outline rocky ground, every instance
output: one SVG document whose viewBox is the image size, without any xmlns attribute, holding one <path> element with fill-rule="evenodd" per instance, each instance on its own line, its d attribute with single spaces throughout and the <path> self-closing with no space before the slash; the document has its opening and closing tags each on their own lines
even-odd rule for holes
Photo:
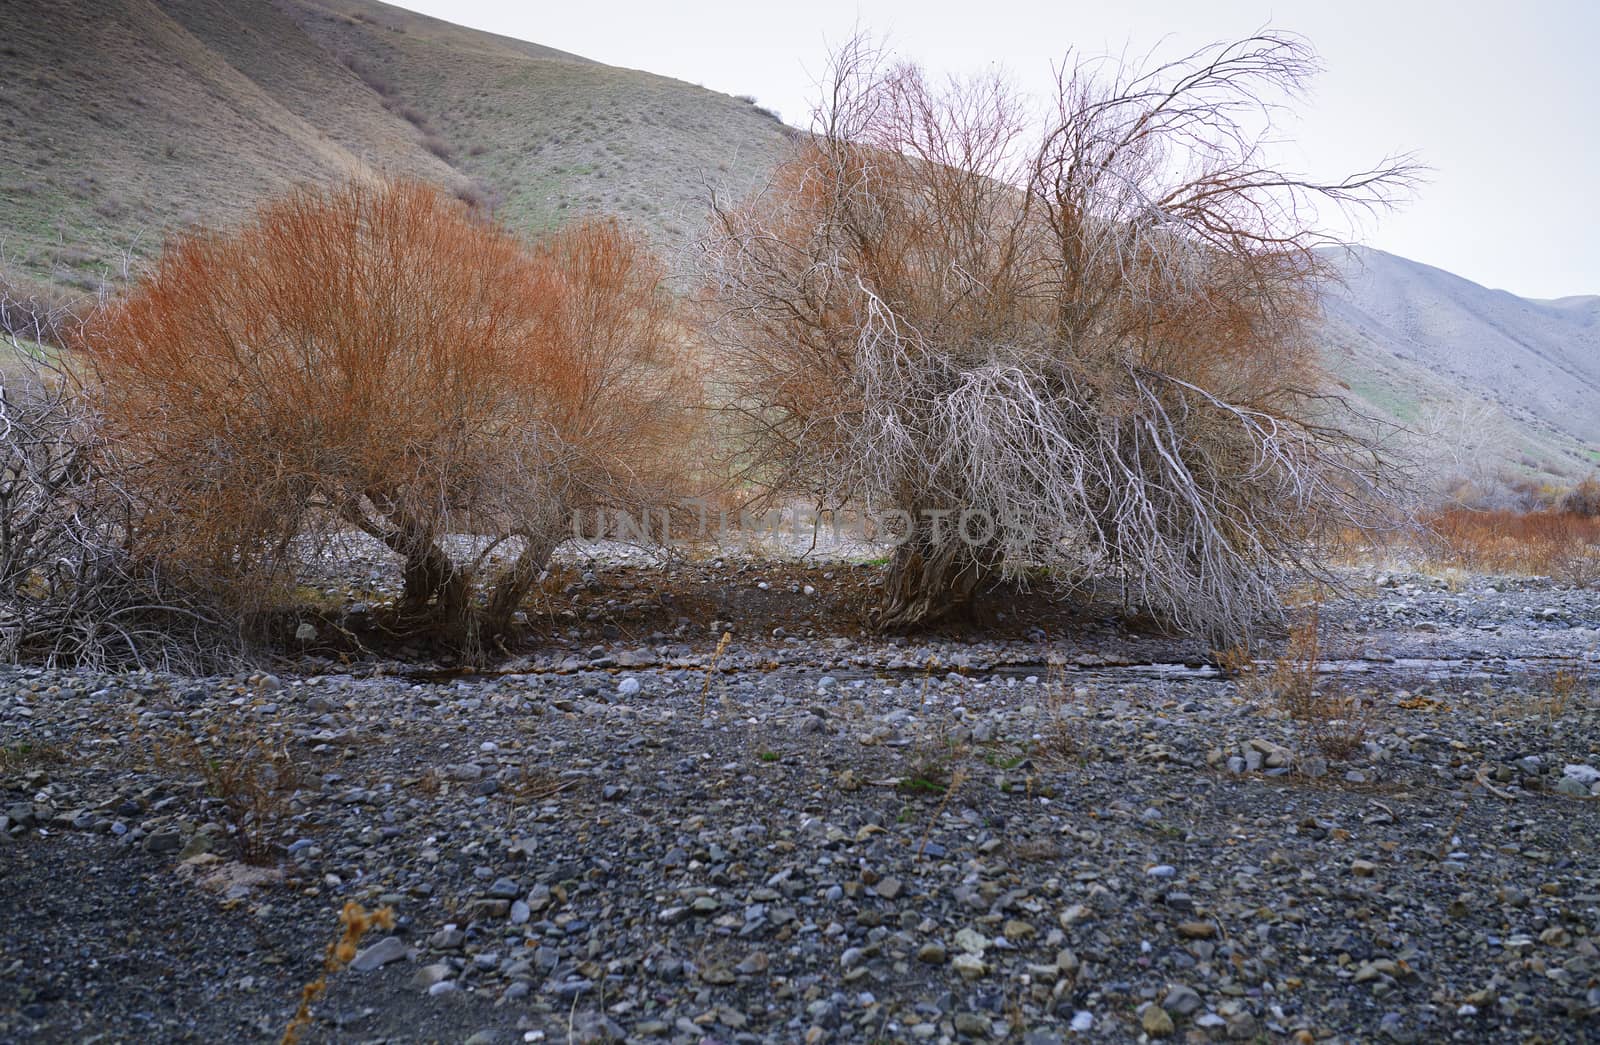
<svg viewBox="0 0 1600 1045">
<path fill-rule="evenodd" d="M 888 642 L 864 636 L 855 617 L 874 572 L 722 561 L 697 567 L 575 563 L 545 591 L 538 645 L 494 674 L 458 675 L 307 638 L 294 663 L 218 678 L 7 671 L 0 678 L 0 1041 L 276 1041 L 351 901 L 394 909 L 396 926 L 367 935 L 352 968 L 331 976 L 306 1041 L 1030 1042 L 1082 1040 L 1585 1041 L 1600 1037 L 1600 595 L 1541 582 L 1353 571 L 1353 595 L 1322 606 L 1326 689 L 1347 695 L 1342 718 L 1317 730 L 1285 716 L 1267 691 L 1218 676 L 1204 648 L 1139 632 L 1109 614 L 996 595 L 968 631 Z"/>
</svg>

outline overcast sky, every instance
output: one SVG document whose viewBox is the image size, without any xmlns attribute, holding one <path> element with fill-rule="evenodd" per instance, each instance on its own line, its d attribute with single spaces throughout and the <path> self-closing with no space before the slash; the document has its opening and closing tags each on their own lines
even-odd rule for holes
<svg viewBox="0 0 1600 1045">
<path fill-rule="evenodd" d="M 888 39 L 896 53 L 936 73 L 975 73 L 998 63 L 1022 89 L 1042 95 L 1050 85 L 1051 68 L 1067 51 L 1174 54 L 1270 26 L 1309 37 L 1326 65 L 1291 132 L 1299 142 L 1287 159 L 1305 173 L 1330 178 L 1373 164 L 1389 152 L 1412 150 L 1435 171 L 1416 202 L 1361 229 L 1362 242 L 1531 298 L 1600 292 L 1600 0 L 1125 0 L 1119 4 L 1080 0 L 912 0 L 885 2 L 844 0 L 667 2 L 541 3 L 486 0 L 404 0 L 402 6 L 470 26 L 533 41 L 614 65 L 647 70 L 729 93 L 752 95 L 790 123 L 804 125 L 829 47 L 857 25 Z"/>
</svg>

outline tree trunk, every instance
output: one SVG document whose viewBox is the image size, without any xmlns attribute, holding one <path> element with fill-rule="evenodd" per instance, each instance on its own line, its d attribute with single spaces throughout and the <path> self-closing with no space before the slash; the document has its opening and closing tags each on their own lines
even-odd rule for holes
<svg viewBox="0 0 1600 1045">
<path fill-rule="evenodd" d="M 928 625 L 967 608 L 980 582 L 988 575 L 990 568 L 976 549 L 961 540 L 951 538 L 935 544 L 928 540 L 911 539 L 897 547 L 885 574 L 883 600 L 871 616 L 875 630 L 886 632 L 905 631 Z"/>
<path fill-rule="evenodd" d="M 429 541 L 418 547 L 409 547 L 404 550 L 405 560 L 402 570 L 403 586 L 401 601 L 408 609 L 419 610 L 437 598 L 440 602 L 450 601 L 451 588 L 464 589 L 464 578 L 456 565 L 437 543 Z"/>
<path fill-rule="evenodd" d="M 490 636 L 497 636 L 509 629 L 512 616 L 540 578 L 554 549 L 554 542 L 524 536 L 524 548 L 515 561 L 497 576 L 490 588 L 482 619 L 483 631 Z"/>
<path fill-rule="evenodd" d="M 469 609 L 470 579 L 466 571 L 453 561 L 434 537 L 413 520 L 398 515 L 391 521 L 372 521 L 359 514 L 351 514 L 350 518 L 403 559 L 401 606 L 407 613 L 420 614 L 426 610 L 433 619 L 446 630 L 454 632 L 462 627 Z"/>
</svg>

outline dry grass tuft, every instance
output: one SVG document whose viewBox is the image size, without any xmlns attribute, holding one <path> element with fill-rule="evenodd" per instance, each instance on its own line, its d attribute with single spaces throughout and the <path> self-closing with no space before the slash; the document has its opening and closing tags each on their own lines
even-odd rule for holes
<svg viewBox="0 0 1600 1045">
<path fill-rule="evenodd" d="M 707 711 L 707 703 L 713 677 L 721 657 L 731 641 L 732 637 L 731 632 L 724 631 L 706 668 L 706 674 L 702 690 L 700 705 L 700 716 L 703 721 Z"/>
<path fill-rule="evenodd" d="M 922 859 L 933 828 L 944 812 L 955 793 L 967 779 L 968 774 L 965 766 L 958 766 L 950 775 L 948 785 L 944 789 L 939 803 L 926 824 L 918 845 L 915 858 L 918 862 Z"/>
<path fill-rule="evenodd" d="M 279 1045 L 298 1045 L 311 1021 L 311 1005 L 326 992 L 328 975 L 338 973 L 355 958 L 361 940 L 367 932 L 374 928 L 392 929 L 394 925 L 393 909 L 386 907 L 370 912 L 354 900 L 346 902 L 338 917 L 342 930 L 338 939 L 329 943 L 324 956 L 322 976 L 304 986 L 297 1011 L 285 1029 Z"/>
<path fill-rule="evenodd" d="M 20 741 L 0 747 L 0 776 L 11 774 L 48 765 L 65 763 L 69 760 L 65 751 L 54 744 L 28 741 Z"/>
<path fill-rule="evenodd" d="M 1361 695 L 1324 680 L 1318 671 L 1321 658 L 1320 607 L 1313 603 L 1306 619 L 1293 627 L 1283 653 L 1267 664 L 1256 660 L 1245 646 L 1218 653 L 1218 665 L 1233 678 L 1240 693 L 1253 703 L 1277 707 L 1295 723 L 1303 739 L 1332 761 L 1346 761 L 1356 756 L 1372 732 L 1374 709 Z"/>
<path fill-rule="evenodd" d="M 1085 748 L 1079 729 L 1074 725 L 1068 707 L 1068 701 L 1074 689 L 1067 681 L 1064 662 L 1057 658 L 1051 658 L 1045 682 L 1043 708 L 1045 716 L 1030 751 L 1042 761 L 1061 764 L 1082 759 Z"/>
<path fill-rule="evenodd" d="M 1529 713 L 1553 728 L 1570 713 L 1580 708 L 1591 696 L 1594 685 L 1588 672 L 1574 667 L 1563 667 L 1531 680 L 1531 690 L 1522 706 L 1523 713 Z"/>
<path fill-rule="evenodd" d="M 290 798 L 302 785 L 301 767 L 289 753 L 289 733 L 239 718 L 211 719 L 193 729 L 178 728 L 144 737 L 146 749 L 155 769 L 165 774 L 201 781 L 208 797 L 219 803 L 225 814 L 228 829 L 240 859 L 249 864 L 264 865 L 274 862 L 281 852 L 277 839 L 290 814 Z"/>
</svg>

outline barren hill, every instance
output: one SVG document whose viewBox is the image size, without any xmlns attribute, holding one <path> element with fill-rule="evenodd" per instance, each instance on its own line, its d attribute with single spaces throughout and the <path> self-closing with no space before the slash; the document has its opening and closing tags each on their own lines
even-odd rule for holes
<svg viewBox="0 0 1600 1045">
<path fill-rule="evenodd" d="M 226 223 L 259 198 L 293 184 L 374 172 L 420 176 L 490 205 L 507 224 L 529 230 L 548 227 L 573 212 L 605 209 L 641 223 L 670 247 L 688 238 L 708 184 L 741 191 L 770 167 L 787 136 L 782 124 L 750 103 L 649 73 L 613 68 L 555 50 L 467 29 L 367 0 L 12 0 L 0 8 L 0 237 L 9 267 L 47 282 L 91 288 L 128 253 L 151 253 L 166 232 L 194 221 Z"/>
<path fill-rule="evenodd" d="M 376 173 L 412 175 L 444 183 L 517 229 L 534 232 L 585 211 L 613 211 L 645 228 L 666 248 L 680 247 L 695 234 L 709 187 L 740 193 L 763 179 L 793 132 L 750 102 L 645 72 L 616 68 L 535 44 L 468 29 L 370 0 L 8 0 L 0 10 L 0 258 L 8 270 L 46 283 L 92 290 L 130 258 L 149 256 L 168 232 L 196 221 L 227 224 L 260 198 L 295 183 Z M 1528 301 L 1383 252 L 1358 249 L 1335 259 L 1346 281 L 1327 290 L 1324 354 L 1357 403 L 1412 430 L 1409 438 L 1440 467 L 1509 468 L 1530 476 L 1573 478 L 1600 462 L 1600 298 Z"/>
<path fill-rule="evenodd" d="M 1372 249 L 1358 248 L 1332 256 L 1344 283 L 1330 285 L 1324 294 L 1324 357 L 1358 400 L 1374 412 L 1416 429 L 1430 451 L 1445 458 L 1478 459 L 1480 469 L 1497 463 L 1532 476 L 1578 477 L 1600 463 L 1600 296 L 1585 296 L 1542 302 L 1483 287 L 1443 270 Z"/>
</svg>

